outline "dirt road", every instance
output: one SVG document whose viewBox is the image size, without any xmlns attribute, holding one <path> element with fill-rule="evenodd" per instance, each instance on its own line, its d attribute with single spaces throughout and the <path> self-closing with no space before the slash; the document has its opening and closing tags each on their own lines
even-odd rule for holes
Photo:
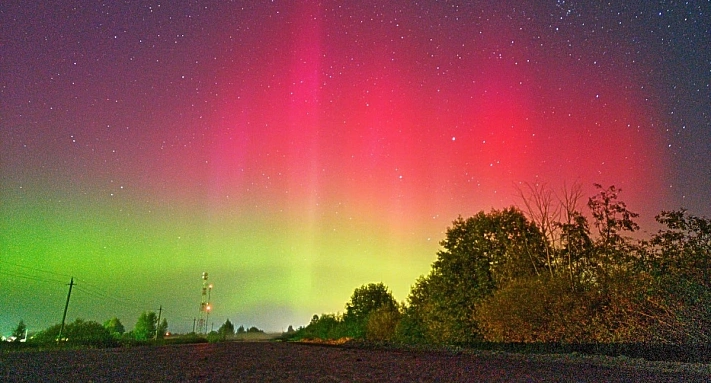
<svg viewBox="0 0 711 383">
<path fill-rule="evenodd" d="M 0 381 L 7 382 L 285 382 L 636 382 L 708 382 L 710 377 L 698 372 L 683 371 L 669 372 L 660 368 L 607 366 L 579 358 L 573 361 L 547 360 L 519 355 L 375 350 L 267 342 L 233 342 L 229 343 L 181 345 L 108 349 L 8 353 L 0 356 Z"/>
</svg>

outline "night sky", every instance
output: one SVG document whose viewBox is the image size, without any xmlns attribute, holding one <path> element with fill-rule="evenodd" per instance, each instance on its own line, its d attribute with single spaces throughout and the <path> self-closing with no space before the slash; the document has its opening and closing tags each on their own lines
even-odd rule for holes
<svg viewBox="0 0 711 383">
<path fill-rule="evenodd" d="M 654 216 L 662 210 L 688 208 L 694 215 L 711 216 L 711 1 L 471 1 L 392 1 L 60 1 L 30 6 L 24 1 L 2 1 L 0 16 L 0 333 L 8 334 L 22 318 L 32 332 L 60 322 L 71 276 L 76 278 L 67 318 L 103 321 L 117 315 L 130 330 L 142 311 L 162 309 L 172 331 L 189 332 L 199 309 L 202 271 L 210 274 L 215 329 L 226 320 L 273 331 L 306 324 L 314 313 L 342 311 L 354 288 L 370 282 L 383 282 L 403 301 L 418 276 L 428 272 L 446 228 L 455 218 L 517 203 L 516 186 L 544 183 L 557 190 L 578 181 L 587 196 L 594 194 L 593 182 L 622 188 L 621 199 L 640 216 L 641 229 L 654 233 Z"/>
</svg>

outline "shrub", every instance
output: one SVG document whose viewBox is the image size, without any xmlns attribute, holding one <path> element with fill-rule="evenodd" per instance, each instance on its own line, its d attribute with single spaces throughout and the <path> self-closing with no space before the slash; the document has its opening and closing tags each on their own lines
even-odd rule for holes
<svg viewBox="0 0 711 383">
<path fill-rule="evenodd" d="M 401 317 L 401 313 L 397 308 L 389 306 L 382 306 L 370 314 L 366 326 L 366 339 L 378 341 L 389 341 L 395 339 L 396 329 Z"/>
<path fill-rule="evenodd" d="M 566 281 L 559 279 L 544 279 L 533 278 L 513 281 L 499 289 L 490 297 L 484 300 L 477 306 L 473 316 L 477 322 L 484 340 L 491 342 L 560 342 L 575 343 L 595 340 L 594 325 L 596 299 L 594 294 L 583 291 L 570 291 Z"/>
</svg>

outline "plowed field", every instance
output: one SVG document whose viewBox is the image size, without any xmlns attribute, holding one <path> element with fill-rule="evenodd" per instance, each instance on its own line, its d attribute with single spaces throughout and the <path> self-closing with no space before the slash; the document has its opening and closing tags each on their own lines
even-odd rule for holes
<svg viewBox="0 0 711 383">
<path fill-rule="evenodd" d="M 378 350 L 301 344 L 265 342 L 231 342 L 229 343 L 178 345 L 154 347 L 46 351 L 42 352 L 12 352 L 0 356 L 0 381 L 7 382 L 636 382 L 706 382 L 710 379 L 702 371 L 640 363 L 615 365 L 577 356 L 570 361 L 564 358 L 502 354 Z"/>
</svg>

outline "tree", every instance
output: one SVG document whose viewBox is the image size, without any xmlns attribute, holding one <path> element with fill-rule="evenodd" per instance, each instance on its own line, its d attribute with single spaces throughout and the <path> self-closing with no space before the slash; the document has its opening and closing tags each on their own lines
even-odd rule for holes
<svg viewBox="0 0 711 383">
<path fill-rule="evenodd" d="M 133 332 L 135 339 L 140 340 L 146 340 L 155 338 L 157 327 L 157 316 L 155 312 L 144 312 L 139 316 Z"/>
<path fill-rule="evenodd" d="M 556 224 L 559 220 L 561 213 L 561 207 L 554 205 L 553 191 L 544 184 L 533 184 L 525 183 L 527 191 L 517 187 L 517 191 L 523 203 L 529 218 L 539 229 L 545 239 L 544 246 L 547 270 L 549 274 L 552 278 L 555 259 L 555 248 L 558 238 L 557 232 L 560 230 L 560 226 Z M 540 271 L 536 270 L 537 274 Z"/>
<path fill-rule="evenodd" d="M 342 316 L 334 314 L 323 314 L 319 317 L 318 315 L 314 315 L 310 323 L 302 330 L 297 331 L 300 335 L 300 339 L 338 339 L 348 337 L 347 329 Z"/>
<path fill-rule="evenodd" d="M 24 339 L 25 339 L 26 333 L 27 328 L 23 320 L 20 320 L 17 326 L 13 331 L 12 333 L 12 337 L 14 337 L 14 342 L 19 342 Z"/>
<path fill-rule="evenodd" d="M 494 210 L 490 213 L 481 212 L 467 219 L 460 217 L 448 228 L 440 250 L 428 276 L 419 280 L 408 298 L 412 309 L 406 312 L 407 322 L 414 326 L 410 330 L 418 329 L 426 339 L 444 342 L 471 342 L 480 339 L 476 321 L 472 318 L 477 303 L 492 294 L 496 288 L 518 278 L 535 276 L 546 267 L 545 238 L 537 227 L 527 219 L 520 210 L 512 207 L 501 211 Z"/>
<path fill-rule="evenodd" d="M 397 302 L 387 287 L 382 283 L 372 283 L 356 288 L 350 300 L 346 305 L 346 312 L 344 316 L 344 320 L 351 331 L 351 335 L 356 338 L 361 338 L 365 336 L 367 322 L 370 314 L 383 307 L 385 307 L 390 310 L 397 310 Z"/>
<path fill-rule="evenodd" d="M 118 318 L 114 317 L 105 322 L 103 325 L 111 334 L 117 337 L 119 337 L 124 334 L 125 330 L 125 329 L 123 325 Z"/>
<path fill-rule="evenodd" d="M 557 197 L 561 207 L 561 214 L 563 218 L 560 222 L 556 223 L 561 229 L 560 235 L 561 257 L 567 265 L 567 273 L 571 289 L 575 291 L 581 270 L 580 263 L 586 259 L 592 246 L 592 242 L 590 236 L 589 226 L 587 220 L 580 212 L 578 206 L 579 202 L 582 198 L 582 188 L 580 184 L 576 182 L 569 188 L 564 185 L 561 196 Z"/>
<path fill-rule="evenodd" d="M 523 209 L 529 220 L 539 228 L 544 239 L 545 262 L 549 278 L 557 274 L 565 273 L 570 283 L 570 288 L 575 290 L 579 271 L 579 265 L 589 253 L 592 243 L 589 239 L 589 233 L 587 221 L 580 212 L 578 206 L 582 196 L 582 189 L 580 184 L 575 181 L 569 189 L 565 184 L 560 193 L 556 193 L 545 184 L 532 184 L 525 183 L 523 187 L 516 189 L 523 204 Z"/>
<path fill-rule="evenodd" d="M 435 301 L 432 296 L 436 292 L 434 288 L 430 286 L 439 276 L 432 271 L 427 277 L 421 275 L 412 287 L 407 299 L 407 303 L 406 307 L 403 311 L 403 315 L 396 330 L 398 339 L 408 343 L 435 343 L 444 342 L 451 337 L 443 335 L 443 331 L 436 331 L 435 327 L 443 322 L 438 316 L 443 310 L 437 306 Z"/>
<path fill-rule="evenodd" d="M 587 201 L 594 220 L 594 226 L 598 229 L 599 237 L 595 245 L 595 253 L 592 258 L 596 274 L 594 278 L 600 283 L 605 278 L 618 278 L 620 273 L 624 274 L 630 271 L 631 266 L 636 261 L 632 255 L 638 250 L 633 247 L 628 238 L 624 236 L 624 232 L 633 232 L 639 229 L 638 225 L 633 219 L 639 215 L 628 210 L 625 203 L 617 199 L 621 190 L 611 186 L 604 190 L 600 184 L 593 184 L 599 192 Z"/>
<path fill-rule="evenodd" d="M 239 325 L 241 326 L 237 329 L 236 333 L 238 334 L 242 334 L 246 333 L 246 331 L 243 325 Z"/>
<path fill-rule="evenodd" d="M 652 237 L 648 245 L 645 269 L 650 273 L 649 280 L 645 287 L 639 311 L 642 315 L 653 319 L 652 332 L 663 342 L 694 344 L 711 343 L 711 220 L 688 214 L 686 210 L 682 209 L 677 211 L 664 211 L 656 217 L 657 221 L 666 227 Z"/>
<path fill-rule="evenodd" d="M 586 272 L 591 266 L 590 260 L 594 250 L 594 245 L 590 235 L 589 225 L 587 219 L 576 210 L 568 215 L 567 222 L 559 224 L 561 228 L 561 245 L 560 254 L 565 263 L 566 273 L 572 290 L 575 290 L 580 282 L 587 277 Z"/>
<path fill-rule="evenodd" d="M 625 231 L 633 232 L 639 229 L 639 225 L 632 220 L 639 215 L 628 210 L 626 205 L 623 201 L 618 201 L 618 195 L 622 190 L 616 189 L 614 185 L 603 190 L 601 184 L 593 184 L 598 190 L 597 194 L 589 199 L 588 204 L 594 219 L 594 224 L 600 235 L 600 241 L 603 246 L 610 248 L 625 241 L 625 239 L 622 234 Z"/>
<path fill-rule="evenodd" d="M 166 318 L 162 318 L 161 322 L 160 323 L 157 327 L 157 333 L 156 331 L 157 337 L 158 339 L 162 339 L 168 331 L 168 323 Z"/>
<path fill-rule="evenodd" d="M 650 262 L 656 274 L 665 273 L 683 276 L 711 289 L 711 220 L 691 215 L 682 209 L 677 211 L 664 211 L 656 217 L 657 222 L 666 226 L 650 239 Z"/>
<path fill-rule="evenodd" d="M 224 337 L 231 336 L 235 334 L 235 330 L 234 326 L 230 321 L 228 318 L 225 323 L 221 325 L 219 329 L 218 328 L 218 333 Z"/>
</svg>

